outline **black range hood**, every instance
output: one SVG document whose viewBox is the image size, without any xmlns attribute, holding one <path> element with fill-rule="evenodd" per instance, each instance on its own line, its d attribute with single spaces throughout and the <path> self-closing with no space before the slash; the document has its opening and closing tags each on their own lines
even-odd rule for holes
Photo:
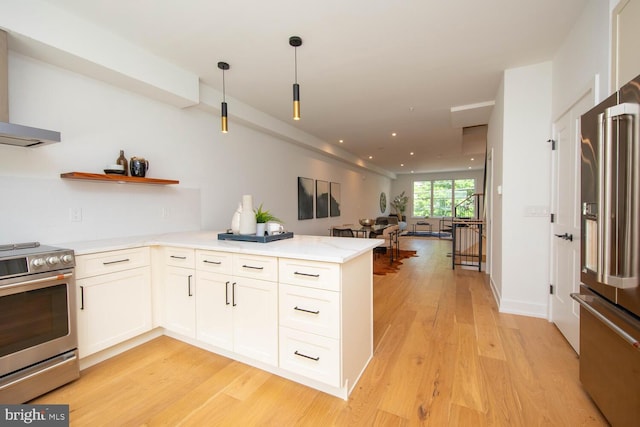
<svg viewBox="0 0 640 427">
<path fill-rule="evenodd" d="M 37 147 L 61 141 L 61 137 L 60 132 L 9 123 L 8 98 L 8 51 L 7 32 L 0 30 L 0 144 L 11 145 L 25 147 Z"/>
</svg>

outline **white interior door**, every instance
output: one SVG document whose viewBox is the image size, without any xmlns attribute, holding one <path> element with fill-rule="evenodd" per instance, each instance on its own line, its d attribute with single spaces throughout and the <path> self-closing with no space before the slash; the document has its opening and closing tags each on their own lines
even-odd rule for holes
<svg viewBox="0 0 640 427">
<path fill-rule="evenodd" d="M 551 241 L 551 283 L 554 289 L 551 299 L 551 318 L 576 352 L 579 352 L 579 306 L 569 297 L 570 293 L 579 292 L 580 276 L 580 130 L 580 115 L 593 106 L 593 96 L 590 90 L 553 124 L 556 148 L 553 157 L 552 211 L 555 217 L 551 228 L 553 235 Z"/>
</svg>

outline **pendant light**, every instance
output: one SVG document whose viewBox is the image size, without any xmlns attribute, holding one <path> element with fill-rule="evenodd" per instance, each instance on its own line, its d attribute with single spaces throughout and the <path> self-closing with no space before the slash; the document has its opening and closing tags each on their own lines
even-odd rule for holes
<svg viewBox="0 0 640 427">
<path fill-rule="evenodd" d="M 297 47 L 302 46 L 302 39 L 298 36 L 291 36 L 289 40 L 289 44 L 294 47 L 295 74 L 295 82 L 293 85 L 293 120 L 300 120 L 300 95 L 299 86 L 297 82 Z"/>
<path fill-rule="evenodd" d="M 223 82 L 223 100 L 221 104 L 221 129 L 222 133 L 228 133 L 228 119 L 226 98 L 225 87 L 225 83 L 224 72 L 230 68 L 229 64 L 225 62 L 218 62 L 218 68 L 222 70 Z"/>
</svg>

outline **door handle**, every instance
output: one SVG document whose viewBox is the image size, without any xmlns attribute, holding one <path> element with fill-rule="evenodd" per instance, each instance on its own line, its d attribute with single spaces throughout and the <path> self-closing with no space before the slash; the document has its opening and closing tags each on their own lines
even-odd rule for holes
<svg viewBox="0 0 640 427">
<path fill-rule="evenodd" d="M 573 235 L 565 232 L 564 234 L 555 234 L 555 236 L 561 238 L 565 240 L 572 241 L 573 241 Z"/>
</svg>

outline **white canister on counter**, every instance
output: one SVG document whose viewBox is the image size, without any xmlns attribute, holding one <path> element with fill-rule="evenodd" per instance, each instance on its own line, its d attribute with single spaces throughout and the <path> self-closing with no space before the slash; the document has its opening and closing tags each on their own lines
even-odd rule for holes
<svg viewBox="0 0 640 427">
<path fill-rule="evenodd" d="M 242 209 L 242 203 L 239 203 L 237 208 L 232 217 L 231 226 L 231 230 L 233 234 L 239 234 L 240 230 L 240 225 Z"/>
<path fill-rule="evenodd" d="M 256 234 L 256 224 L 257 224 L 253 207 L 252 195 L 243 195 L 242 200 L 242 211 L 240 217 L 240 223 L 239 234 L 247 235 Z"/>
</svg>

